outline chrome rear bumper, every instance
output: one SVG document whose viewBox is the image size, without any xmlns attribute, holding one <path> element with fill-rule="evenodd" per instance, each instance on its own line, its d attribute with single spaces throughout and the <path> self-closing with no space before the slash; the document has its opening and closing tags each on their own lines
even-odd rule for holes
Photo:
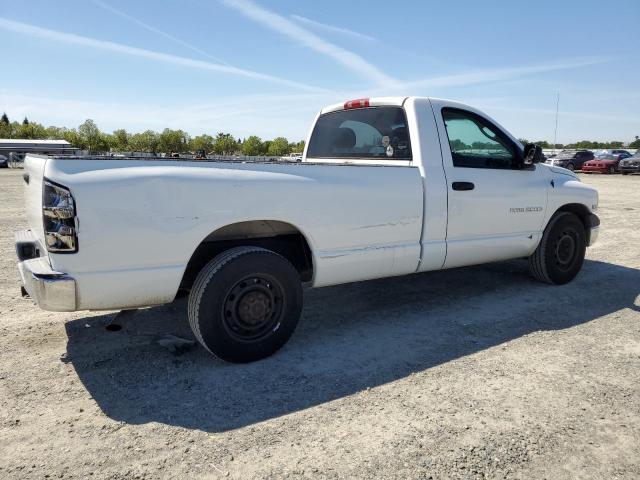
<svg viewBox="0 0 640 480">
<path fill-rule="evenodd" d="M 16 232 L 16 247 L 20 261 L 18 267 L 24 289 L 41 309 L 51 311 L 75 311 L 77 306 L 76 299 L 76 283 L 74 279 L 66 274 L 52 270 L 46 257 L 23 258 L 24 252 L 40 252 L 37 241 L 30 231 Z M 33 248 L 28 248 L 28 238 L 33 238 Z"/>
</svg>

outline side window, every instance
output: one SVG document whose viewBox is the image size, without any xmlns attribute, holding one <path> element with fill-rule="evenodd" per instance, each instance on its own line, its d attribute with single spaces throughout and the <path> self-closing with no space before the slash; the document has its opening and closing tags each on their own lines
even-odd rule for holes
<svg viewBox="0 0 640 480">
<path fill-rule="evenodd" d="M 454 167 L 479 168 L 508 169 L 517 168 L 518 147 L 496 127 L 478 115 L 464 110 L 444 108 L 442 113 L 448 137 Z"/>
</svg>

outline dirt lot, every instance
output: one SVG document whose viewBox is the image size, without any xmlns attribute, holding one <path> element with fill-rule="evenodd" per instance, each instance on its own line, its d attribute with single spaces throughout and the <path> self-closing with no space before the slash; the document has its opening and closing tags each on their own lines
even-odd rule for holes
<svg viewBox="0 0 640 480">
<path fill-rule="evenodd" d="M 200 347 L 176 356 L 156 342 L 165 333 L 190 338 L 184 301 L 139 312 L 118 333 L 104 330 L 114 313 L 55 314 L 38 310 L 31 301 L 20 297 L 12 231 L 23 227 L 21 171 L 2 170 L 0 182 L 0 478 L 300 478 L 594 478 L 640 478 L 640 176 L 582 176 L 584 181 L 599 188 L 602 233 L 577 280 L 564 287 L 551 287 L 533 281 L 523 260 L 307 291 L 306 305 L 298 331 L 284 350 L 264 361 L 248 365 L 227 365 L 213 359 Z"/>
</svg>

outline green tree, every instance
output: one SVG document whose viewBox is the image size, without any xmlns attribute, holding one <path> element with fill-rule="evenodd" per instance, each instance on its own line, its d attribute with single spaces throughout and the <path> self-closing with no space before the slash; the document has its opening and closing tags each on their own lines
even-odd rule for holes
<svg viewBox="0 0 640 480">
<path fill-rule="evenodd" d="M 213 148 L 213 137 L 206 134 L 194 137 L 191 141 L 190 150 L 196 152 L 202 149 L 206 153 L 212 152 Z"/>
<path fill-rule="evenodd" d="M 13 128 L 11 123 L 8 123 L 0 122 L 0 138 L 13 138 Z"/>
<path fill-rule="evenodd" d="M 131 135 L 124 129 L 116 129 L 110 137 L 110 145 L 112 149 L 116 151 L 125 152 L 130 150 L 129 142 Z"/>
<path fill-rule="evenodd" d="M 242 148 L 242 154 L 249 156 L 257 156 L 262 154 L 263 142 L 259 137 L 255 136 L 250 136 L 243 141 Z"/>
<path fill-rule="evenodd" d="M 289 143 L 287 139 L 283 137 L 278 137 L 271 141 L 267 151 L 267 155 L 272 156 L 283 156 L 289 153 L 290 151 Z"/>
<path fill-rule="evenodd" d="M 78 127 L 78 136 L 85 149 L 88 149 L 90 154 L 96 152 L 108 150 L 108 143 L 93 120 L 88 119 Z"/>
<path fill-rule="evenodd" d="M 541 141 L 537 141 L 533 143 L 537 145 L 541 148 L 546 149 L 552 148 L 549 142 L 542 140 Z"/>
<path fill-rule="evenodd" d="M 22 123 L 24 124 L 22 125 L 28 125 L 29 123 L 29 121 L 27 117 L 25 115 L 25 117 Z"/>
<path fill-rule="evenodd" d="M 635 137 L 635 140 L 629 144 L 629 148 L 636 148 L 640 149 L 640 138 L 637 134 Z"/>
<path fill-rule="evenodd" d="M 290 151 L 296 153 L 302 153 L 304 150 L 305 144 L 305 140 L 298 141 L 300 142 L 290 144 Z"/>
<path fill-rule="evenodd" d="M 141 133 L 136 133 L 131 136 L 129 142 L 129 147 L 132 151 L 139 152 L 143 152 L 154 153 L 158 151 L 158 143 L 159 141 L 157 133 L 151 130 L 146 131 Z"/>
<path fill-rule="evenodd" d="M 28 139 L 41 139 L 46 138 L 46 130 L 41 124 L 33 123 L 24 123 L 20 125 L 16 136 L 19 138 Z"/>
<path fill-rule="evenodd" d="M 8 125 L 10 123 L 9 120 L 8 116 L 7 116 L 6 112 L 3 112 L 3 114 L 1 118 L 0 119 L 0 123 Z"/>
<path fill-rule="evenodd" d="M 187 133 L 181 130 L 174 130 L 166 128 L 159 136 L 158 139 L 158 151 L 166 153 L 180 153 L 188 151 L 190 142 L 190 139 Z"/>
<path fill-rule="evenodd" d="M 64 139 L 64 136 L 67 129 L 63 127 L 61 127 L 50 126 L 45 129 L 45 138 L 50 139 L 55 139 L 60 140 Z"/>
<path fill-rule="evenodd" d="M 234 153 L 239 150 L 239 145 L 231 134 L 219 132 L 216 136 L 213 145 L 213 150 L 216 154 L 221 155 L 230 155 Z"/>
<path fill-rule="evenodd" d="M 69 142 L 73 146 L 82 150 L 84 150 L 88 148 L 87 144 L 83 140 L 76 129 L 70 129 L 62 132 L 63 139 Z"/>
</svg>

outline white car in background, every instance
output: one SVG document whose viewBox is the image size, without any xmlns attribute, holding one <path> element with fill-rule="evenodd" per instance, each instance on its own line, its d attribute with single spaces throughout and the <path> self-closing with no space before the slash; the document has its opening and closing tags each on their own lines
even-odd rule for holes
<svg viewBox="0 0 640 480">
<path fill-rule="evenodd" d="M 290 153 L 286 156 L 280 157 L 280 160 L 292 162 L 301 162 L 304 155 L 300 152 L 296 153 Z"/>
</svg>

